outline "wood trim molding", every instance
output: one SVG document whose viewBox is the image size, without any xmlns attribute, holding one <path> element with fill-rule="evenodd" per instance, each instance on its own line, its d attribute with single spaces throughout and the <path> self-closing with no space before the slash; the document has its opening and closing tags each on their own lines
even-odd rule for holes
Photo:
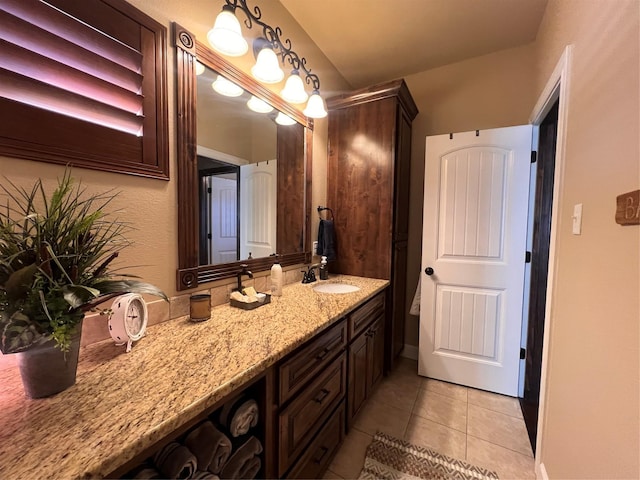
<svg viewBox="0 0 640 480">
<path fill-rule="evenodd" d="M 207 283 L 233 277 L 241 270 L 241 265 L 246 264 L 251 271 L 256 272 L 270 269 L 275 261 L 274 257 L 269 257 L 212 265 L 199 265 L 199 247 L 198 190 L 192 186 L 197 185 L 197 92 L 195 68 L 196 56 L 201 59 L 208 65 L 232 79 L 249 92 L 264 98 L 280 110 L 289 115 L 305 127 L 305 194 L 304 252 L 279 255 L 278 260 L 283 267 L 311 262 L 311 175 L 313 132 L 313 122 L 272 92 L 253 80 L 221 57 L 196 40 L 194 35 L 176 23 L 172 23 L 173 45 L 176 49 L 177 127 L 178 240 L 178 268 L 176 274 L 177 291 L 196 288 Z"/>
<path fill-rule="evenodd" d="M 179 269 L 186 269 L 195 267 L 199 264 L 198 251 L 198 191 L 192 187 L 197 184 L 197 161 L 196 142 L 197 134 L 195 64 L 195 37 L 183 28 L 173 23 L 173 38 L 176 51 L 177 116 L 179 121 L 177 122 L 178 204 L 178 245 Z M 178 285 L 191 285 L 194 281 L 190 275 L 181 276 Z"/>
<path fill-rule="evenodd" d="M 354 91 L 341 95 L 327 99 L 327 108 L 331 110 L 335 110 L 373 101 L 387 98 L 396 97 L 411 121 L 417 116 L 418 112 L 417 106 L 411 95 L 406 83 L 403 79 L 399 79 Z"/>
</svg>

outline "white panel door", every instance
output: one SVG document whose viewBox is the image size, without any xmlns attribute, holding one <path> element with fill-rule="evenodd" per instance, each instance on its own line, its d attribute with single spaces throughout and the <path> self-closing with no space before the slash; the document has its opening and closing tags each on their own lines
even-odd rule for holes
<svg viewBox="0 0 640 480">
<path fill-rule="evenodd" d="M 527 125 L 474 132 L 468 132 L 426 137 L 425 182 L 419 352 L 419 374 L 424 376 L 513 396 L 517 396 L 524 277 L 531 142 L 532 127 Z"/>
<path fill-rule="evenodd" d="M 240 259 L 247 259 L 250 253 L 253 258 L 266 257 L 276 252 L 277 169 L 276 159 L 271 161 L 255 164 L 241 165 L 240 170 L 240 210 L 241 214 L 240 241 Z"/>
<path fill-rule="evenodd" d="M 233 262 L 237 260 L 237 182 L 235 179 L 230 179 L 222 177 L 211 176 L 211 241 L 212 263 L 220 263 Z"/>
</svg>

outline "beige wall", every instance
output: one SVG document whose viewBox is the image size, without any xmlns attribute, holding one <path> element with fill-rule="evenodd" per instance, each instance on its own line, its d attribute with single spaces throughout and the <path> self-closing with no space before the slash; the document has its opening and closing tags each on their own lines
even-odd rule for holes
<svg viewBox="0 0 640 480">
<path fill-rule="evenodd" d="M 412 149 L 410 199 L 410 220 L 408 254 L 408 277 L 407 306 L 411 304 L 420 272 L 421 255 L 425 138 L 429 135 L 500 127 L 527 123 L 534 102 L 534 55 L 533 44 L 502 51 L 405 77 L 406 81 L 420 112 L 412 125 Z M 418 346 L 418 317 L 407 314 L 405 344 Z"/>
<path fill-rule="evenodd" d="M 548 378 L 541 451 L 537 454 L 550 478 L 639 478 L 640 394 L 639 324 L 640 320 L 640 226 L 621 227 L 614 222 L 616 195 L 640 188 L 639 115 L 639 35 L 640 1 L 550 0 L 535 44 L 504 51 L 409 76 L 406 80 L 420 110 L 413 127 L 411 198 L 407 305 L 411 300 L 420 269 L 424 159 L 424 140 L 427 135 L 528 123 L 532 109 L 567 44 L 574 44 L 570 91 L 565 170 L 559 212 L 557 272 L 551 315 Z M 571 235 L 571 217 L 574 203 L 584 205 L 582 236 Z M 405 342 L 417 346 L 418 318 L 408 315 Z"/>
<path fill-rule="evenodd" d="M 621 227 L 614 222 L 616 195 L 640 188 L 639 121 L 639 30 L 640 4 L 637 0 L 623 1 L 550 0 L 537 38 L 536 89 L 539 94 L 566 45 L 574 44 L 569 88 L 565 171 L 560 208 L 557 250 L 558 259 L 551 318 L 548 378 L 541 458 L 550 478 L 639 478 L 640 435 L 639 412 L 640 226 Z M 583 229 L 580 237 L 571 234 L 571 217 L 574 204 L 583 203 Z"/>
</svg>

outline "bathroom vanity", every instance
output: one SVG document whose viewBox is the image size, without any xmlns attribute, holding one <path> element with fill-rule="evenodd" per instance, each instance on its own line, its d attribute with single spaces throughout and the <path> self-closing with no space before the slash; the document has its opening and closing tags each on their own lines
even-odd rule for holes
<svg viewBox="0 0 640 480">
<path fill-rule="evenodd" d="M 384 331 L 378 322 L 384 318 L 384 296 L 388 281 L 349 276 L 333 276 L 329 281 L 355 285 L 361 290 L 345 294 L 329 294 L 314 292 L 313 285 L 293 284 L 284 287 L 284 295 L 255 310 L 245 311 L 225 305 L 213 308 L 211 320 L 196 324 L 183 317 L 152 326 L 129 354 L 109 340 L 81 349 L 77 384 L 48 399 L 32 400 L 25 398 L 17 367 L 0 371 L 0 478 L 44 478 L 119 477 L 211 414 L 237 393 L 249 389 L 260 403 L 260 431 L 265 449 L 260 477 L 317 477 L 325 469 L 341 442 L 349 421 L 380 376 L 383 361 L 377 334 Z"/>
</svg>

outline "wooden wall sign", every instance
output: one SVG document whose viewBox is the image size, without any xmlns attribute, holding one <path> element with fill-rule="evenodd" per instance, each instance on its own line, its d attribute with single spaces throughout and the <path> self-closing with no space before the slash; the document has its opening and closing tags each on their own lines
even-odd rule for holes
<svg viewBox="0 0 640 480">
<path fill-rule="evenodd" d="M 617 196 L 617 205 L 615 219 L 617 224 L 624 225 L 640 225 L 640 189 Z"/>
</svg>

